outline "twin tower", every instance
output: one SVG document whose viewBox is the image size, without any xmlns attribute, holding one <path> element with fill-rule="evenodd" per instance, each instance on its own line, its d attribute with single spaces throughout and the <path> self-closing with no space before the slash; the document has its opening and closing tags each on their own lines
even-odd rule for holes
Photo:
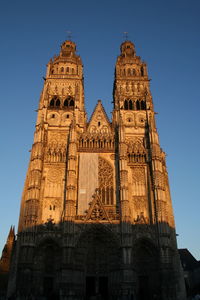
<svg viewBox="0 0 200 300">
<path fill-rule="evenodd" d="M 76 44 L 71 41 L 65 41 L 61 46 L 60 54 L 48 62 L 46 76 L 39 103 L 35 134 L 21 204 L 18 233 L 13 253 L 8 290 L 8 295 L 18 294 L 19 299 L 30 295 L 36 299 L 59 299 L 64 300 L 75 299 L 79 300 L 88 299 L 119 300 L 123 299 L 146 300 L 185 300 L 184 287 L 177 247 L 174 220 L 164 153 L 160 146 L 156 126 L 152 99 L 146 65 L 136 53 L 133 42 L 126 41 L 121 44 L 121 53 L 117 58 L 114 81 L 112 122 L 108 118 L 100 100 L 98 102 L 91 117 L 88 122 L 85 108 L 83 74 L 83 67 L 81 59 L 76 53 Z"/>
</svg>

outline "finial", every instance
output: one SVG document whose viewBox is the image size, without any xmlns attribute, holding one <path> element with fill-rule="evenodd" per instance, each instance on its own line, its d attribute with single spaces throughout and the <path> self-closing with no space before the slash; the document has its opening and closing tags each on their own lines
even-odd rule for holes
<svg viewBox="0 0 200 300">
<path fill-rule="evenodd" d="M 128 32 L 124 32 L 123 34 L 125 34 L 123 36 L 125 41 L 129 40 L 128 39 Z"/>
<path fill-rule="evenodd" d="M 72 35 L 71 31 L 67 31 L 67 36 L 68 40 L 72 41 L 70 40 L 72 40 Z"/>
</svg>

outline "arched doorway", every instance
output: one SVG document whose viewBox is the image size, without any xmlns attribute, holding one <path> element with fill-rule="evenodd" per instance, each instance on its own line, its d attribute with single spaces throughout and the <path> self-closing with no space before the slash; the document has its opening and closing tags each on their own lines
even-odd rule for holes
<svg viewBox="0 0 200 300">
<path fill-rule="evenodd" d="M 144 300 L 148 299 L 151 300 L 159 298 L 160 290 L 159 292 L 160 286 L 160 281 L 159 264 L 160 266 L 159 252 L 152 242 L 147 239 L 140 239 L 134 244 L 133 249 L 133 267 L 136 272 L 137 280 L 137 300 Z"/>
<path fill-rule="evenodd" d="M 34 258 L 34 267 L 33 280 L 34 290 L 37 291 L 37 296 L 42 295 L 48 300 L 59 299 L 59 276 L 61 260 L 61 250 L 58 244 L 54 240 L 50 239 L 46 239 L 36 248 Z"/>
<path fill-rule="evenodd" d="M 86 229 L 81 235 L 78 241 L 77 246 L 74 253 L 74 258 L 75 268 L 82 271 L 82 290 L 84 295 L 87 300 L 94 296 L 98 296 L 105 300 L 109 300 L 112 296 L 116 295 L 119 289 L 120 277 L 120 267 L 121 259 L 119 243 L 117 241 L 113 233 L 103 225 L 97 224 L 90 224 L 86 225 Z"/>
</svg>

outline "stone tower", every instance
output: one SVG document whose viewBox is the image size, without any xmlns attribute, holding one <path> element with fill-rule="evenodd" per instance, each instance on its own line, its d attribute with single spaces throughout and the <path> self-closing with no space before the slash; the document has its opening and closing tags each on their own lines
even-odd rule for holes
<svg viewBox="0 0 200 300">
<path fill-rule="evenodd" d="M 117 299 L 127 299 L 142 300 L 146 299 L 177 300 L 185 300 L 183 280 L 177 248 L 174 220 L 164 153 L 160 146 L 157 132 L 146 64 L 136 55 L 133 43 L 126 40 L 121 46 L 121 54 L 117 57 L 113 93 L 113 107 L 112 123 L 108 118 L 100 100 L 99 100 L 89 121 L 87 119 L 84 103 L 83 66 L 80 58 L 76 53 L 76 45 L 71 41 L 66 41 L 61 46 L 60 54 L 48 63 L 45 81 L 39 102 L 38 115 L 29 165 L 22 198 L 18 234 L 11 267 L 8 294 L 33 295 L 38 299 L 89 299 L 95 296 L 106 300 Z"/>
</svg>

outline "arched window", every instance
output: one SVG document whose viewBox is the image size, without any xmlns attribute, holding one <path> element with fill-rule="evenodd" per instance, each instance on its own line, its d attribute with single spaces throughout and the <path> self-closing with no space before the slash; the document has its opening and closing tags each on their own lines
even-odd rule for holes
<svg viewBox="0 0 200 300">
<path fill-rule="evenodd" d="M 133 105 L 132 100 L 129 100 L 129 110 L 132 110 L 133 109 Z"/>
<path fill-rule="evenodd" d="M 101 158 L 99 158 L 98 165 L 98 178 L 99 186 L 98 190 L 100 193 L 101 201 L 106 205 L 111 205 L 114 203 L 113 184 L 113 169 L 111 165 L 105 160 Z"/>
<path fill-rule="evenodd" d="M 61 66 L 60 72 L 63 73 L 64 72 L 64 68 L 62 67 Z"/>
<path fill-rule="evenodd" d="M 69 73 L 69 67 L 67 67 L 66 70 L 67 73 Z"/>
<path fill-rule="evenodd" d="M 141 76 L 144 76 L 144 69 L 142 65 L 141 70 Z"/>
<path fill-rule="evenodd" d="M 59 107 L 60 105 L 60 100 L 58 98 L 56 101 L 56 107 Z"/>
<path fill-rule="evenodd" d="M 65 107 L 68 107 L 68 99 L 65 99 L 64 104 Z"/>
<path fill-rule="evenodd" d="M 124 109 L 127 110 L 128 110 L 128 101 L 126 99 L 124 102 Z"/>
<path fill-rule="evenodd" d="M 70 96 L 68 96 L 64 101 L 64 107 L 67 108 L 67 107 L 72 108 L 74 107 L 74 99 Z"/>
<path fill-rule="evenodd" d="M 50 107 L 54 107 L 55 102 L 54 98 L 52 99 L 51 99 L 50 103 Z"/>
<path fill-rule="evenodd" d="M 137 74 L 136 73 L 135 69 L 132 69 L 132 74 L 133 76 Z"/>
<path fill-rule="evenodd" d="M 69 103 L 70 108 L 71 107 L 74 107 L 74 100 L 72 98 Z"/>
<path fill-rule="evenodd" d="M 136 110 L 140 110 L 140 101 L 138 99 L 136 102 Z"/>
<path fill-rule="evenodd" d="M 74 74 L 74 68 L 72 68 L 72 74 Z"/>
<path fill-rule="evenodd" d="M 146 103 L 143 99 L 141 102 L 141 108 L 142 110 L 146 110 Z"/>
<path fill-rule="evenodd" d="M 128 76 L 131 76 L 131 69 L 129 67 L 128 72 Z"/>
</svg>

